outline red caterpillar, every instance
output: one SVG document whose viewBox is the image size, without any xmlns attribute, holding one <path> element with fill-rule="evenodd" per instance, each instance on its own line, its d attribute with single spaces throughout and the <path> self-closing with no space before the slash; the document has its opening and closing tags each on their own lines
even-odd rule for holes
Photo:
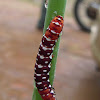
<svg viewBox="0 0 100 100">
<path fill-rule="evenodd" d="M 46 31 L 45 35 L 43 35 L 42 40 L 42 42 L 40 44 L 39 51 L 37 55 L 35 66 L 35 72 L 34 77 L 36 84 L 36 88 L 37 86 L 38 91 L 41 96 L 43 100 L 56 100 L 55 98 L 55 94 L 53 89 L 51 85 L 50 84 L 49 77 L 49 73 L 51 65 L 49 64 L 51 64 L 52 56 L 55 44 L 57 41 L 62 30 L 63 26 L 63 17 L 59 15 L 55 17 L 54 18 L 51 22 L 49 26 Z"/>
</svg>

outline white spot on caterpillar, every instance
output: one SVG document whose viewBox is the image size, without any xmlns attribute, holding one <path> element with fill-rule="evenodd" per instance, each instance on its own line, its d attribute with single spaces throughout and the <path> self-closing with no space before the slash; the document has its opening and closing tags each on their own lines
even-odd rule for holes
<svg viewBox="0 0 100 100">
<path fill-rule="evenodd" d="M 49 61 L 45 61 L 45 64 L 49 63 L 47 62 Z"/>
<path fill-rule="evenodd" d="M 51 33 L 55 34 L 57 33 L 53 30 L 49 30 L 51 31 Z"/>
<path fill-rule="evenodd" d="M 38 68 L 43 68 L 43 66 L 42 65 L 38 65 Z"/>
<path fill-rule="evenodd" d="M 62 27 L 62 25 L 59 26 Z"/>
<path fill-rule="evenodd" d="M 36 77 L 33 78 L 36 79 Z"/>
<path fill-rule="evenodd" d="M 40 59 L 44 59 L 44 57 L 42 56 L 40 56 Z"/>
<path fill-rule="evenodd" d="M 57 42 L 57 40 L 54 41 Z"/>
<path fill-rule="evenodd" d="M 51 88 L 51 85 L 48 86 Z"/>
<path fill-rule="evenodd" d="M 49 27 L 47 27 L 47 30 L 49 30 Z"/>
<path fill-rule="evenodd" d="M 47 96 L 49 95 L 48 93 Z"/>
<path fill-rule="evenodd" d="M 57 22 L 51 22 L 54 23 L 56 25 L 61 26 L 59 27 L 63 26 L 61 25 Z"/>
<path fill-rule="evenodd" d="M 50 56 L 50 59 L 52 59 L 52 53 Z"/>
<path fill-rule="evenodd" d="M 54 47 L 52 47 L 52 50 L 54 50 Z"/>
<path fill-rule="evenodd" d="M 36 70 L 36 68 L 33 69 Z"/>
<path fill-rule="evenodd" d="M 43 70 L 43 72 L 47 72 L 47 70 Z"/>
<path fill-rule="evenodd" d="M 61 20 L 61 18 L 58 18 L 58 20 Z"/>
<path fill-rule="evenodd" d="M 46 74 L 49 75 L 49 73 Z M 47 81 L 48 81 L 48 80 L 47 79 Z"/>
<path fill-rule="evenodd" d="M 55 98 L 55 95 L 52 96 Z"/>
<path fill-rule="evenodd" d="M 43 91 L 43 89 L 39 89 L 39 91 Z"/>
<path fill-rule="evenodd" d="M 38 65 L 37 63 L 35 64 L 39 67 L 37 68 L 43 68 L 43 66 L 42 65 Z"/>
<path fill-rule="evenodd" d="M 50 44 L 52 46 L 55 44 Z"/>
<path fill-rule="evenodd" d="M 37 76 L 41 76 L 41 74 L 36 74 Z"/>
<path fill-rule="evenodd" d="M 51 68 L 51 65 L 49 63 L 48 67 Z"/>
<path fill-rule="evenodd" d="M 54 24 L 59 26 L 61 25 L 57 22 L 51 22 L 54 23 Z"/>
<path fill-rule="evenodd" d="M 50 55 L 50 53 L 47 53 L 47 55 Z"/>
<path fill-rule="evenodd" d="M 48 30 L 50 30 L 49 26 L 47 29 Z"/>
<path fill-rule="evenodd" d="M 40 48 L 39 51 L 41 51 Z"/>
<path fill-rule="evenodd" d="M 50 82 L 48 78 L 47 82 Z"/>
<path fill-rule="evenodd" d="M 44 35 L 43 35 L 46 40 L 49 41 L 56 41 L 54 40 L 50 40 L 52 39 L 48 38 Z"/>
<path fill-rule="evenodd" d="M 40 44 L 42 48 L 44 51 L 48 50 L 52 50 L 54 48 L 48 48 L 42 45 L 42 43 Z"/>
<path fill-rule="evenodd" d="M 55 95 L 52 96 L 55 98 Z"/>
<path fill-rule="evenodd" d="M 46 79 L 46 77 L 42 77 L 42 79 Z"/>
<path fill-rule="evenodd" d="M 47 29 L 51 31 L 51 33 L 55 34 L 59 34 L 60 33 L 56 33 L 53 29 L 52 31 L 49 27 Z M 50 40 L 52 39 L 48 40 L 46 41 L 56 41 L 54 40 Z M 59 22 L 53 22 L 51 23 L 55 23 L 55 24 Z M 45 36 L 46 39 L 50 39 L 48 38 Z M 59 26 L 61 27 L 60 23 Z"/>
<path fill-rule="evenodd" d="M 44 56 L 39 54 L 38 52 L 38 57 L 39 55 L 40 59 L 44 59 Z"/>
<path fill-rule="evenodd" d="M 46 95 L 43 94 L 42 96 L 44 97 Z"/>
<path fill-rule="evenodd" d="M 37 82 L 38 85 L 42 84 L 42 82 Z"/>
<path fill-rule="evenodd" d="M 44 55 L 40 55 L 39 53 L 37 54 L 40 58 L 41 59 L 48 58 L 52 59 L 52 55 L 51 55 L 48 57 L 44 57 Z M 50 53 L 49 52 L 49 54 L 50 54 Z"/>
<path fill-rule="evenodd" d="M 55 92 L 52 90 L 49 92 L 53 94 Z"/>
<path fill-rule="evenodd" d="M 49 37 L 48 39 L 45 35 L 43 35 L 46 40 L 48 41 L 52 41 Z"/>
<path fill-rule="evenodd" d="M 47 87 L 44 88 L 47 89 Z"/>
</svg>

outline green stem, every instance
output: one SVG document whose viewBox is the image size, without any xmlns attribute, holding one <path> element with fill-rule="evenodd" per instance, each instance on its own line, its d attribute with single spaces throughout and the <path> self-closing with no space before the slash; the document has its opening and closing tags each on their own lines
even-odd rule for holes
<svg viewBox="0 0 100 100">
<path fill-rule="evenodd" d="M 46 30 L 50 23 L 53 18 L 58 15 L 64 16 L 65 11 L 66 3 L 67 0 L 49 0 L 48 5 L 48 7 L 46 15 L 45 23 L 44 27 L 43 34 L 45 34 Z M 51 85 L 53 85 L 54 76 L 56 67 L 56 64 L 58 52 L 60 40 L 60 37 L 57 42 L 54 50 L 53 53 L 54 56 L 52 60 L 51 65 L 52 66 L 50 70 L 50 77 L 49 77 Z M 34 91 L 32 100 L 42 100 L 41 96 L 40 96 L 36 87 L 34 83 Z"/>
</svg>

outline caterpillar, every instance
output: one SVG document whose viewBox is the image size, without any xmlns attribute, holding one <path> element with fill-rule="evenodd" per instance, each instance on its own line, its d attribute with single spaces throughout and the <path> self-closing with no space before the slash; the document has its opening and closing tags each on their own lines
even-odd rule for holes
<svg viewBox="0 0 100 100">
<path fill-rule="evenodd" d="M 35 70 L 34 78 L 36 85 L 37 88 L 39 93 L 41 96 L 43 100 L 56 100 L 55 95 L 54 89 L 53 88 L 50 84 L 49 78 L 49 74 L 51 66 L 51 62 L 53 55 L 53 51 L 56 43 L 58 39 L 63 28 L 63 17 L 59 15 L 55 17 L 54 17 L 52 21 L 51 20 L 50 24 L 42 38 L 42 40 L 40 44 L 39 50 L 37 56 L 34 70 Z"/>
</svg>

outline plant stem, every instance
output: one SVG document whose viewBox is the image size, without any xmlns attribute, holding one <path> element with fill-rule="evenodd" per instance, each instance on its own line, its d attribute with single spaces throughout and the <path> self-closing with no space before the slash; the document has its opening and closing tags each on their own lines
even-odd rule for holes
<svg viewBox="0 0 100 100">
<path fill-rule="evenodd" d="M 65 11 L 66 3 L 67 0 L 49 0 L 48 5 L 48 7 L 46 15 L 45 23 L 44 27 L 43 34 L 45 34 L 46 30 L 50 23 L 53 18 L 58 15 L 64 16 Z M 60 37 L 57 42 L 54 50 L 53 53 L 54 56 L 51 62 L 51 66 L 49 79 L 52 86 L 53 84 L 54 77 L 56 66 L 56 64 L 58 52 L 59 47 Z M 34 83 L 34 91 L 32 100 L 42 100 L 41 96 L 40 96 L 36 87 Z"/>
</svg>

